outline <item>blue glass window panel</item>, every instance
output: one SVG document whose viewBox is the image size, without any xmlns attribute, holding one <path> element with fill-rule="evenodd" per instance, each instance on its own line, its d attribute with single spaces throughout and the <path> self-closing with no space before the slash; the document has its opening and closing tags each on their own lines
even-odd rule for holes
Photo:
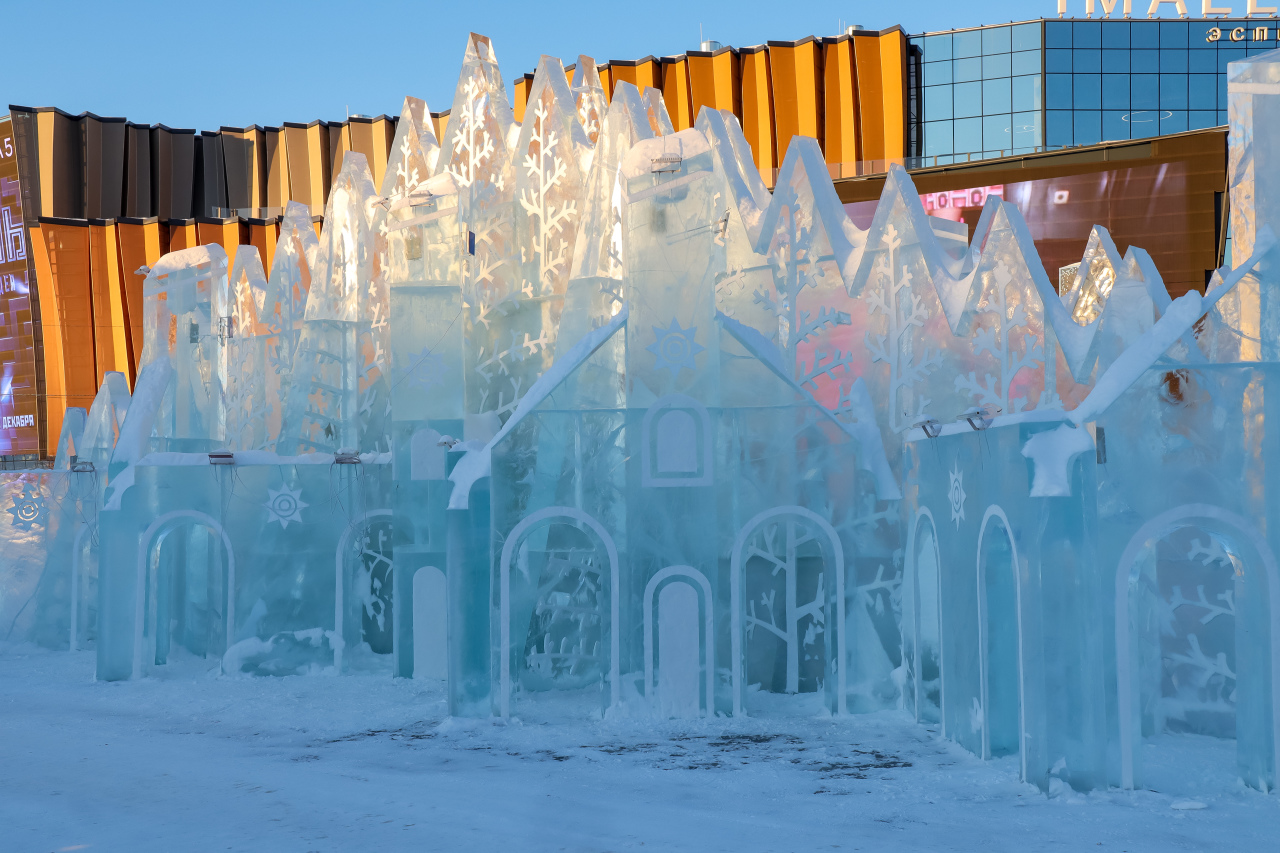
<svg viewBox="0 0 1280 853">
<path fill-rule="evenodd" d="M 1102 112 L 1102 140 L 1121 140 L 1130 138 L 1130 128 L 1127 119 L 1129 113 L 1111 110 Z"/>
<path fill-rule="evenodd" d="M 1015 149 L 1034 148 L 1042 145 L 1040 121 L 1041 115 L 1039 111 L 1015 113 L 1012 117 L 1012 144 Z"/>
<path fill-rule="evenodd" d="M 1011 91 L 1010 78 L 1007 77 L 983 81 L 983 115 L 989 115 L 999 113 L 1007 113 L 1011 111 Z"/>
<path fill-rule="evenodd" d="M 1229 109 L 1227 82 L 1227 77 L 1224 75 L 1217 75 L 1218 94 L 1217 103 L 1218 110 L 1225 110 Z"/>
<path fill-rule="evenodd" d="M 1152 74 L 1135 74 L 1130 76 L 1131 92 L 1131 107 L 1136 110 L 1153 110 L 1159 108 L 1159 76 Z"/>
<path fill-rule="evenodd" d="M 1265 52 L 1274 49 L 1274 46 L 1266 42 L 1255 42 L 1251 41 L 1247 46 L 1247 55 L 1253 55 Z M 1250 30 L 1248 38 L 1252 38 L 1252 30 Z"/>
<path fill-rule="evenodd" d="M 1246 51 L 1243 46 L 1224 46 L 1220 47 L 1218 51 L 1219 65 L 1220 70 L 1225 73 L 1227 62 L 1236 61 L 1245 57 Z"/>
<path fill-rule="evenodd" d="M 981 82 L 958 83 L 953 86 L 953 114 L 955 118 L 962 118 L 980 116 L 982 111 L 981 96 Z"/>
<path fill-rule="evenodd" d="M 982 118 L 969 118 L 967 119 L 960 119 L 953 122 L 953 135 L 954 139 L 953 148 L 955 153 L 976 153 L 982 151 Z"/>
<path fill-rule="evenodd" d="M 1011 55 L 1007 53 L 987 55 L 982 58 L 982 75 L 984 79 L 1010 76 L 1011 70 Z"/>
<path fill-rule="evenodd" d="M 953 73 L 955 82 L 968 82 L 982 79 L 982 59 L 977 57 L 954 60 Z"/>
<path fill-rule="evenodd" d="M 1130 49 L 1130 27 L 1128 22 L 1118 21 L 1103 21 L 1102 26 L 1102 48 L 1113 48 L 1126 50 Z"/>
<path fill-rule="evenodd" d="M 1215 110 L 1217 105 L 1216 101 L 1217 97 L 1218 79 L 1217 75 L 1196 74 L 1188 76 L 1188 108 L 1195 110 Z"/>
<path fill-rule="evenodd" d="M 1072 86 L 1071 75 L 1059 74 L 1047 74 L 1046 79 L 1046 106 L 1051 109 L 1071 108 L 1072 100 Z"/>
<path fill-rule="evenodd" d="M 1039 75 L 1029 75 L 1012 78 L 1012 109 L 1016 111 L 1037 110 L 1042 108 L 1041 95 L 1041 80 Z"/>
<path fill-rule="evenodd" d="M 1217 24 L 1212 21 L 1200 21 L 1198 22 L 1192 22 L 1189 27 L 1189 47 L 1192 49 L 1206 49 L 1210 51 L 1216 49 L 1216 43 L 1207 39 L 1209 31 Z"/>
<path fill-rule="evenodd" d="M 1128 75 L 1118 74 L 1103 74 L 1102 79 L 1102 105 L 1103 109 L 1122 110 L 1128 110 L 1130 101 L 1130 79 Z"/>
<path fill-rule="evenodd" d="M 1047 110 L 1046 115 L 1046 145 L 1050 147 L 1068 146 L 1073 144 L 1073 133 L 1072 120 L 1073 112 L 1069 110 Z"/>
<path fill-rule="evenodd" d="M 1101 108 L 1101 74 L 1074 74 L 1073 79 L 1073 105 L 1075 109 L 1083 109 L 1092 110 Z"/>
<path fill-rule="evenodd" d="M 1050 73 L 1067 72 L 1071 71 L 1071 64 L 1072 52 L 1068 50 L 1049 49 L 1045 51 L 1045 70 Z"/>
<path fill-rule="evenodd" d="M 982 30 L 982 53 L 987 54 L 1010 52 L 1011 48 L 1011 28 L 1007 26 L 989 28 Z"/>
<path fill-rule="evenodd" d="M 925 87 L 924 92 L 924 118 L 929 121 L 948 119 L 952 118 L 952 87 L 945 85 Z"/>
<path fill-rule="evenodd" d="M 985 150 L 997 152 L 1003 150 L 1007 155 L 1013 147 L 1011 128 L 1012 127 L 1011 114 L 984 116 L 983 123 L 983 144 Z"/>
<path fill-rule="evenodd" d="M 1102 69 L 1103 73 L 1120 73 L 1127 74 L 1130 70 L 1130 61 L 1131 53 L 1127 50 L 1102 50 Z"/>
<path fill-rule="evenodd" d="M 1160 69 L 1161 73 L 1186 73 L 1188 68 L 1188 52 L 1185 50 L 1170 50 L 1162 49 L 1160 52 Z"/>
<path fill-rule="evenodd" d="M 1046 22 L 1044 26 L 1045 48 L 1071 48 L 1071 23 Z"/>
<path fill-rule="evenodd" d="M 931 62 L 952 59 L 952 34 L 926 36 L 923 40 L 923 57 L 926 62 Z"/>
<path fill-rule="evenodd" d="M 1209 128 L 1216 126 L 1216 111 L 1199 111 L 1193 110 L 1188 113 L 1188 129 L 1192 130 Z"/>
<path fill-rule="evenodd" d="M 1134 73 L 1156 73 L 1159 69 L 1159 55 L 1157 51 L 1145 50 L 1136 50 L 1131 52 L 1130 58 L 1131 70 Z"/>
<path fill-rule="evenodd" d="M 1159 134 L 1159 124 L 1160 110 L 1150 109 L 1152 110 L 1134 110 L 1129 113 L 1130 134 L 1133 139 L 1155 136 Z"/>
<path fill-rule="evenodd" d="M 1162 110 L 1185 110 L 1187 106 L 1187 75 L 1177 74 L 1161 74 L 1160 79 L 1160 106 Z"/>
<path fill-rule="evenodd" d="M 1037 74 L 1041 72 L 1041 51 L 1024 51 L 1012 53 L 1012 75 Z"/>
<path fill-rule="evenodd" d="M 1041 46 L 1041 28 L 1039 23 L 1029 23 L 1012 26 L 1012 47 L 1013 51 L 1030 50 L 1038 50 Z"/>
<path fill-rule="evenodd" d="M 923 83 L 926 87 L 951 83 L 953 79 L 952 70 L 952 61 L 927 63 L 923 65 Z"/>
<path fill-rule="evenodd" d="M 1073 72 L 1098 73 L 1101 69 L 1101 51 L 1097 49 L 1073 49 Z"/>
<path fill-rule="evenodd" d="M 1074 22 L 1072 28 L 1073 48 L 1100 48 L 1102 36 L 1102 22 Z"/>
<path fill-rule="evenodd" d="M 1131 47 L 1136 48 L 1156 48 L 1160 47 L 1159 32 L 1159 22 L 1131 22 Z"/>
<path fill-rule="evenodd" d="M 1160 122 L 1160 135 L 1164 135 L 1186 131 L 1188 128 L 1187 124 L 1188 118 L 1187 112 L 1182 110 L 1175 110 L 1173 111 L 1162 111 Z"/>
<path fill-rule="evenodd" d="M 1102 139 L 1101 128 L 1101 112 L 1078 110 L 1073 113 L 1074 121 L 1074 145 L 1091 145 L 1099 143 Z"/>
<path fill-rule="evenodd" d="M 952 121 L 931 121 L 924 124 L 924 133 L 925 155 L 934 156 L 952 153 Z"/>
<path fill-rule="evenodd" d="M 1218 116 L 1217 121 L 1218 126 L 1227 125 L 1229 121 L 1228 112 L 1224 110 L 1219 110 L 1217 116 Z"/>
<path fill-rule="evenodd" d="M 1180 21 L 1165 21 L 1159 23 L 1160 31 L 1160 47 L 1186 48 L 1188 42 L 1188 23 Z"/>
<path fill-rule="evenodd" d="M 1191 50 L 1189 54 L 1188 70 L 1192 73 L 1216 73 L 1218 70 L 1218 60 L 1216 51 L 1201 51 Z"/>
<path fill-rule="evenodd" d="M 981 30 L 973 30 L 972 31 L 953 33 L 953 58 L 977 57 L 981 55 Z"/>
</svg>

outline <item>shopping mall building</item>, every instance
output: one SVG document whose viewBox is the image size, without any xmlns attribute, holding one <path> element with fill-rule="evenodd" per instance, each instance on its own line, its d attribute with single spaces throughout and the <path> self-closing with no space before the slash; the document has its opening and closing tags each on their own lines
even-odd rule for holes
<svg viewBox="0 0 1280 853">
<path fill-rule="evenodd" d="M 1280 47 L 1280 21 L 1273 10 L 1248 0 L 1249 18 L 1123 18 L 1125 2 L 1061 1 L 1059 11 L 1108 15 L 1089 19 L 1058 18 L 915 35 L 894 28 L 729 48 L 710 41 L 683 55 L 612 61 L 597 66 L 607 93 L 621 80 L 661 90 L 675 130 L 691 127 L 702 106 L 734 111 L 766 183 L 771 183 L 793 135 L 816 137 L 851 218 L 863 228 L 869 223 L 889 162 L 906 165 L 931 214 L 975 224 L 982 202 L 992 193 L 1019 204 L 1051 278 L 1080 258 L 1092 224 L 1106 225 L 1120 249 L 1136 244 L 1148 249 L 1173 295 L 1201 288 L 1227 255 L 1227 63 Z M 0 462 L 25 466 L 53 454 L 63 413 L 69 405 L 88 408 L 106 371 L 121 371 L 133 382 L 142 341 L 142 271 L 166 252 L 199 244 L 254 245 L 270 270 L 282 207 L 289 200 L 310 205 L 318 229 L 329 189 L 347 150 L 363 153 L 380 184 L 398 120 L 390 115 L 200 131 L 13 104 L 0 130 Z M 516 119 L 521 121 L 532 75 L 527 73 L 508 88 Z M 444 139 L 450 118 L 448 111 L 430 114 L 437 138 Z M 1183 2 L 1151 3 L 1162 15 L 1186 12 Z"/>
</svg>

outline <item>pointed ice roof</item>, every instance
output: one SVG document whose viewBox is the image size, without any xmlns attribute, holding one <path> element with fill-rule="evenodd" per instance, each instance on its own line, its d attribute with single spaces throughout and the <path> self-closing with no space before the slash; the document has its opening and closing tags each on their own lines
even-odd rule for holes
<svg viewBox="0 0 1280 853">
<path fill-rule="evenodd" d="M 419 98 L 406 97 L 401 112 L 382 185 L 379 189 L 384 200 L 408 195 L 431 178 L 434 173 L 440 154 L 440 148 L 431 125 L 427 118 L 427 103 Z"/>
<path fill-rule="evenodd" d="M 761 220 L 757 251 L 766 252 L 779 223 L 783 210 L 796 203 L 812 208 L 813 222 L 821 224 L 844 279 L 849 281 L 862 260 L 867 234 L 852 223 L 836 193 L 820 148 L 816 140 L 806 137 L 794 137 L 789 147 L 778 177 L 770 204 Z"/>
<path fill-rule="evenodd" d="M 596 64 L 591 57 L 580 55 L 575 66 L 571 90 L 574 96 L 577 115 L 588 141 L 594 146 L 601 132 L 608 101 L 600 80 Z"/>
<path fill-rule="evenodd" d="M 265 300 L 268 284 L 257 247 L 250 245 L 240 245 L 237 250 L 229 278 L 229 284 L 234 334 L 238 336 L 254 336 L 267 333 L 264 323 Z"/>
<path fill-rule="evenodd" d="M 618 184 L 618 169 L 634 145 L 642 140 L 654 138 L 655 134 L 639 92 L 633 84 L 622 80 L 616 86 L 612 100 L 605 111 L 600 135 L 597 140 L 585 186 L 582 220 L 578 230 L 571 269 L 571 278 L 603 277 L 620 280 L 622 276 L 621 241 L 626 230 L 622 224 L 626 206 L 620 200 L 622 191 Z"/>
<path fill-rule="evenodd" d="M 436 172 L 450 172 L 461 187 L 471 186 L 473 182 L 491 180 L 502 173 L 507 163 L 511 132 L 515 124 L 513 113 L 491 44 L 487 37 L 472 33 L 469 37 Z"/>
<path fill-rule="evenodd" d="M 305 320 L 329 320 L 353 322 L 361 318 L 364 287 L 372 280 L 371 248 L 371 226 L 379 200 L 365 156 L 349 150 L 345 155 L 342 168 L 330 191 L 311 287 L 308 296 L 305 313 Z"/>
<path fill-rule="evenodd" d="M 573 180 L 582 181 L 581 174 L 585 172 L 584 161 L 589 161 L 593 147 L 578 117 L 575 99 L 569 88 L 564 69 L 559 59 L 544 54 L 540 59 L 529 94 L 523 121 L 513 155 L 517 160 L 517 176 L 527 175 L 531 169 L 541 169 L 531 159 L 540 156 L 542 149 L 554 146 L 560 149 L 557 155 L 575 174 Z M 570 144 L 561 148 L 566 141 Z"/>
<path fill-rule="evenodd" d="M 743 134 L 738 120 L 731 112 L 703 107 L 694 126 L 707 137 L 729 188 L 731 205 L 738 215 L 753 245 L 759 244 L 761 220 L 771 201 L 771 195 L 754 164 L 750 147 Z"/>
</svg>

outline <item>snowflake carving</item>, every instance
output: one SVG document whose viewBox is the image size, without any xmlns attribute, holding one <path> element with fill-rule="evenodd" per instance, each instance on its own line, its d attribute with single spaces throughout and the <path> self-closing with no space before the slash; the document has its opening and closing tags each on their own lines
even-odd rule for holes
<svg viewBox="0 0 1280 853">
<path fill-rule="evenodd" d="M 684 330 L 674 317 L 668 328 L 653 326 L 656 337 L 656 342 L 645 349 L 655 355 L 655 370 L 669 369 L 673 377 L 677 377 L 682 369 L 696 370 L 695 356 L 706 349 L 696 342 L 696 325 Z"/>
<path fill-rule="evenodd" d="M 48 508 L 41 492 L 34 484 L 25 483 L 22 495 L 15 495 L 13 499 L 13 506 L 8 510 L 13 516 L 13 526 L 18 529 L 30 530 L 36 525 L 47 527 Z"/>
<path fill-rule="evenodd" d="M 948 496 L 951 512 L 951 518 L 958 529 L 961 521 L 965 519 L 964 506 L 967 496 L 963 486 L 963 473 L 959 470 L 957 461 L 953 470 L 949 473 L 950 481 Z"/>
<path fill-rule="evenodd" d="M 287 484 L 276 490 L 268 490 L 269 499 L 264 505 L 268 512 L 268 524 L 278 521 L 283 529 L 287 529 L 289 522 L 302 522 L 301 510 L 310 505 L 300 500 L 301 490 L 290 489 Z"/>
</svg>

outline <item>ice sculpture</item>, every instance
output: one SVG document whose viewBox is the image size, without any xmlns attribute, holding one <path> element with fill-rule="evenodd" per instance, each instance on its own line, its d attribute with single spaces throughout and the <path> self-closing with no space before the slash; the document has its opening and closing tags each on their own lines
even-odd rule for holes
<svg viewBox="0 0 1280 853">
<path fill-rule="evenodd" d="M 837 713 L 902 708 L 981 757 L 1015 756 L 1023 779 L 1049 791 L 1149 784 L 1149 757 L 1188 733 L 1235 740 L 1239 777 L 1261 789 L 1275 788 L 1280 742 L 1280 585 L 1266 459 L 1280 451 L 1266 431 L 1277 339 L 1272 299 L 1276 223 L 1266 193 L 1280 60 L 1261 55 L 1231 66 L 1231 170 L 1238 264 L 1215 274 L 1207 292 L 1171 300 L 1149 255 L 1133 246 L 1121 257 L 1104 228 L 1091 231 L 1073 287 L 1058 295 L 1015 206 L 989 199 L 970 243 L 963 227 L 926 216 L 907 172 L 892 166 L 869 230 L 856 229 L 840 206 L 816 141 L 795 139 L 770 193 L 732 113 L 703 109 L 693 128 L 675 132 L 658 92 L 619 82 L 607 96 L 591 59 L 580 56 L 570 85 L 558 60 L 541 58 L 522 124 L 515 123 L 489 39 L 469 37 L 446 137 L 437 145 L 423 101 L 406 98 L 384 182 L 377 189 L 361 155 L 346 154 L 317 240 L 307 208 L 288 206 L 269 276 L 254 248 L 200 247 L 166 255 L 145 280 L 145 346 L 135 387 L 108 373 L 90 411 L 68 411 L 53 469 L 0 474 L 0 626 L 6 638 L 95 651 L 99 679 L 137 678 L 183 655 L 232 676 L 367 671 L 445 680 L 455 716 L 516 715 L 556 690 L 588 712 L 687 717 L 766 713 L 779 701 Z"/>
<path fill-rule="evenodd" d="M 281 223 L 280 233 L 260 317 L 261 326 L 255 332 L 264 337 L 265 356 L 271 369 L 264 370 L 260 378 L 264 399 L 269 401 L 267 444 L 265 448 L 274 450 L 276 440 L 280 434 L 284 404 L 291 378 L 294 360 L 312 280 L 312 270 L 318 255 L 319 243 L 312 225 L 309 207 L 291 201 L 286 207 Z"/>
<path fill-rule="evenodd" d="M 348 151 L 329 197 L 299 339 L 295 350 L 277 450 L 283 453 L 323 451 L 385 450 L 385 422 L 390 403 L 388 386 L 387 301 L 375 273 L 376 257 L 372 238 L 374 219 L 379 198 L 363 155 Z"/>
</svg>

